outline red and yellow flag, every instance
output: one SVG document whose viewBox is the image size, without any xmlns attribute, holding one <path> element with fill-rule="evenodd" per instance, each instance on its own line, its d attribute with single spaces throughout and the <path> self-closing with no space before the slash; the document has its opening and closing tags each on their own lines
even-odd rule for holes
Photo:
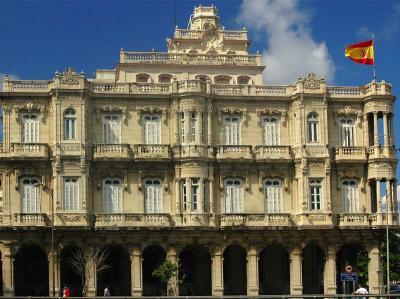
<svg viewBox="0 0 400 299">
<path fill-rule="evenodd" d="M 345 56 L 354 61 L 358 63 L 370 65 L 374 65 L 374 45 L 373 40 L 368 40 L 370 41 L 366 41 L 350 45 L 346 47 L 345 52 Z"/>
</svg>

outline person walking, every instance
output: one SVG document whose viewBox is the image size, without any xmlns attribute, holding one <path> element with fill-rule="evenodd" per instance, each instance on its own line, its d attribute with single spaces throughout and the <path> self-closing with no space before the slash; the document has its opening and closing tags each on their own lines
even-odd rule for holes
<svg viewBox="0 0 400 299">
<path fill-rule="evenodd" d="M 367 295 L 368 293 L 367 289 L 362 286 L 364 285 L 360 284 L 358 289 L 354 292 L 353 291 L 353 295 Z M 367 297 L 359 297 L 364 299 Z"/>
<path fill-rule="evenodd" d="M 110 291 L 108 286 L 106 286 L 106 288 L 104 290 L 104 295 L 105 297 L 110 296 L 111 296 Z"/>
<path fill-rule="evenodd" d="M 68 287 L 66 286 L 65 285 L 63 289 L 63 293 L 62 297 L 70 297 L 70 291 Z"/>
</svg>

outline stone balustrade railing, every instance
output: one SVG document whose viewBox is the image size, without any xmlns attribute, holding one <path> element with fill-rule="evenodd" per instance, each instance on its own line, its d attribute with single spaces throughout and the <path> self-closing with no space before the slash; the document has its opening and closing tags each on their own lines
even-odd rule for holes
<svg viewBox="0 0 400 299">
<path fill-rule="evenodd" d="M 207 65 L 252 65 L 254 66 L 261 65 L 261 55 L 247 55 L 225 54 L 209 54 L 187 53 L 178 53 L 156 52 L 132 52 L 120 51 L 120 63 L 139 64 L 184 64 Z"/>
<path fill-rule="evenodd" d="M 93 155 L 94 159 L 109 158 L 119 158 L 130 159 L 131 157 L 131 153 L 130 146 L 127 144 L 94 144 L 93 147 Z"/>
<path fill-rule="evenodd" d="M 298 88 L 298 84 L 277 86 L 257 85 L 221 84 L 208 84 L 199 80 L 182 80 L 169 83 L 112 83 L 85 81 L 84 88 L 88 89 L 95 94 L 142 94 L 167 95 L 173 93 L 195 92 L 219 95 L 224 96 L 266 96 L 287 98 L 297 93 L 305 88 Z M 327 86 L 326 89 L 319 89 L 318 92 L 323 95 L 326 92 L 330 97 L 349 98 L 360 98 L 371 95 L 391 95 L 391 85 L 384 81 L 380 82 L 373 82 L 361 87 L 331 87 Z M 48 92 L 57 86 L 51 81 L 37 80 L 33 81 L 5 80 L 3 83 L 3 92 Z M 142 56 L 148 60 L 154 53 L 148 53 L 145 55 L 134 55 L 132 59 L 139 62 Z M 180 60 L 177 58 L 180 54 L 168 54 L 172 60 Z M 160 56 L 160 61 L 170 61 L 166 57 Z M 193 54 L 181 54 L 183 55 L 191 55 Z M 82 86 L 77 87 L 82 89 Z"/>
<path fill-rule="evenodd" d="M 285 214 L 281 213 L 279 214 L 224 214 L 220 215 L 220 225 L 223 226 L 292 226 L 291 214 Z"/>
<path fill-rule="evenodd" d="M 255 146 L 254 148 L 254 152 L 256 160 L 261 159 L 261 160 L 268 159 L 291 159 L 290 146 L 274 146 L 262 145 L 260 146 Z"/>
<path fill-rule="evenodd" d="M 171 226 L 171 218 L 169 214 L 132 214 L 128 213 L 124 214 L 120 213 L 121 214 L 95 214 L 95 226 L 98 227 L 126 226 Z"/>
<path fill-rule="evenodd" d="M 18 213 L 14 214 L 14 225 L 23 226 L 45 226 L 47 225 L 47 221 L 48 219 L 47 214 L 43 213 Z"/>
<path fill-rule="evenodd" d="M 215 147 L 216 157 L 218 159 L 251 159 L 252 157 L 252 146 L 248 145 L 220 145 Z"/>
<path fill-rule="evenodd" d="M 366 159 L 366 148 L 364 147 L 348 146 L 350 147 L 336 147 L 335 150 L 335 156 L 336 160 L 347 160 L 362 159 Z"/>
<path fill-rule="evenodd" d="M 47 159 L 49 155 L 49 151 L 48 144 L 40 143 L 11 143 L 10 150 L 7 154 L 14 158 L 22 158 L 20 159 L 29 158 L 42 158 Z"/>
<path fill-rule="evenodd" d="M 200 30 L 182 29 L 176 29 L 174 35 L 175 38 L 180 39 L 199 39 L 203 37 L 204 31 Z M 219 30 L 218 32 L 220 33 L 225 40 L 246 40 L 248 39 L 247 34 L 247 30 L 238 31 L 228 30 Z"/>
<path fill-rule="evenodd" d="M 164 144 L 136 144 L 138 145 L 134 145 L 134 152 L 135 160 L 148 159 L 170 159 L 171 157 L 170 145 Z"/>
</svg>

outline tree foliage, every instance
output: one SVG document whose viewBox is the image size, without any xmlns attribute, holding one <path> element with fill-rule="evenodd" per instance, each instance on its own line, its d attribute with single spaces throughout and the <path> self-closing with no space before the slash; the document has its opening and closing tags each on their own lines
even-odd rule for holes
<svg viewBox="0 0 400 299">
<path fill-rule="evenodd" d="M 167 284 L 167 295 L 170 296 L 177 296 L 178 294 L 178 281 L 177 277 L 178 265 L 167 259 L 161 264 L 152 272 L 152 276 L 158 279 L 163 283 Z"/>
<path fill-rule="evenodd" d="M 395 230 L 390 230 L 389 237 L 389 255 L 390 261 L 389 265 L 390 275 L 391 282 L 400 281 L 400 230 L 399 229 Z M 383 248 L 382 252 L 383 266 L 384 276 L 384 280 L 385 284 L 387 280 L 386 273 L 386 264 L 387 266 L 386 258 L 387 254 L 386 253 L 386 234 Z"/>
</svg>

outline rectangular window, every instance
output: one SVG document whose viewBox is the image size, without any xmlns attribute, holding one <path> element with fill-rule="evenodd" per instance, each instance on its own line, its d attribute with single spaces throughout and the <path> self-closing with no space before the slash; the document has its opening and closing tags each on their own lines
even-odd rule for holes
<svg viewBox="0 0 400 299">
<path fill-rule="evenodd" d="M 181 180 L 181 194 L 182 206 L 182 210 L 183 212 L 188 211 L 188 206 L 187 189 L 187 181 L 185 178 L 182 182 Z"/>
<path fill-rule="evenodd" d="M 196 141 L 196 134 L 197 116 L 197 112 L 191 112 L 190 115 L 190 142 L 193 143 Z"/>
<path fill-rule="evenodd" d="M 321 210 L 321 198 L 322 196 L 321 192 L 322 188 L 321 184 L 321 180 L 310 180 L 310 210 Z"/>
<path fill-rule="evenodd" d="M 263 119 L 264 139 L 263 137 L 264 142 L 264 146 L 265 145 L 275 146 L 280 144 L 280 137 L 279 118 L 274 116 L 270 116 L 272 117 L 266 117 Z"/>
<path fill-rule="evenodd" d="M 180 115 L 179 127 L 180 135 L 180 142 L 183 143 L 185 142 L 185 116 L 184 112 L 181 112 Z"/>
<path fill-rule="evenodd" d="M 191 181 L 191 211 L 199 211 L 199 179 L 195 178 L 192 178 Z"/>
<path fill-rule="evenodd" d="M 114 114 L 107 114 L 103 116 L 103 143 L 106 144 L 120 144 L 121 142 L 121 130 L 120 115 Z"/>
<path fill-rule="evenodd" d="M 39 141 L 39 115 L 37 114 L 23 114 L 22 117 L 22 142 L 25 143 L 38 143 Z"/>
<path fill-rule="evenodd" d="M 78 178 L 72 177 L 65 177 L 64 180 L 64 193 L 63 210 L 66 211 L 75 211 L 75 212 L 79 210 L 79 185 Z"/>
<path fill-rule="evenodd" d="M 224 118 L 224 144 L 227 145 L 240 145 L 241 143 L 240 121 L 240 116 L 227 116 L 225 117 Z"/>
<path fill-rule="evenodd" d="M 75 131 L 76 133 L 75 124 L 75 119 L 70 118 L 66 118 L 64 124 L 64 139 L 67 140 L 71 140 L 75 139 Z"/>
<path fill-rule="evenodd" d="M 156 115 L 143 115 L 142 117 L 143 131 L 143 138 L 144 144 L 160 144 L 161 142 L 161 131 L 160 120 L 160 116 Z"/>
</svg>

